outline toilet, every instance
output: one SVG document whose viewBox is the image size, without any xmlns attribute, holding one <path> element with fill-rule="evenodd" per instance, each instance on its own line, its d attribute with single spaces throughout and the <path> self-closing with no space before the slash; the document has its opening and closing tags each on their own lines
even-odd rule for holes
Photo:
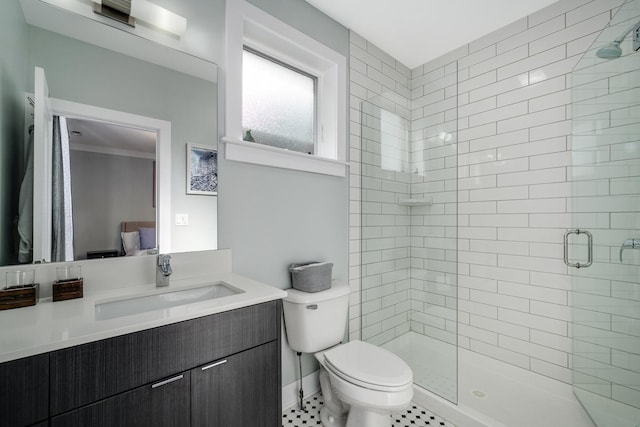
<svg viewBox="0 0 640 427">
<path fill-rule="evenodd" d="M 320 413 L 322 425 L 326 427 L 391 427 L 390 412 L 407 408 L 413 398 L 413 374 L 410 368 L 401 358 L 382 348 L 356 339 L 341 345 L 347 322 L 350 291 L 348 285 L 334 282 L 329 290 L 311 293 L 288 289 L 287 296 L 283 301 L 286 334 L 290 347 L 297 352 L 314 354 L 320 365 L 320 384 L 325 404 Z"/>
</svg>

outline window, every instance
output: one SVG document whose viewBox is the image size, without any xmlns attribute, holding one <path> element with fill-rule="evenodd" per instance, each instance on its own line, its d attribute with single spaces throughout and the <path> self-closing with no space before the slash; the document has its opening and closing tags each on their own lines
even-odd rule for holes
<svg viewBox="0 0 640 427">
<path fill-rule="evenodd" d="M 243 53 L 243 72 L 242 119 L 244 140 L 309 154 L 316 154 L 316 77 L 246 47 Z"/>
<path fill-rule="evenodd" d="M 230 2 L 226 8 L 227 32 L 227 63 L 225 109 L 225 159 L 337 176 L 346 176 L 347 96 L 347 65 L 345 56 L 320 43 L 303 33 L 287 25 L 245 1 Z M 247 142 L 242 139 L 253 139 L 256 143 Z"/>
</svg>

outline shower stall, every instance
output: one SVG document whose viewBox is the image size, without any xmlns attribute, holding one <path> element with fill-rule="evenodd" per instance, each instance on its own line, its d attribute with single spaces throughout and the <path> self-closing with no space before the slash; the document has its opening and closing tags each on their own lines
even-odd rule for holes
<svg viewBox="0 0 640 427">
<path fill-rule="evenodd" d="M 473 177 L 468 141 L 459 143 L 458 138 L 466 123 L 458 119 L 458 62 L 452 62 L 421 77 L 420 96 L 403 102 L 389 95 L 374 96 L 361 104 L 360 239 L 361 339 L 383 346 L 402 357 L 413 369 L 415 384 L 455 404 L 458 400 L 458 350 L 462 338 L 458 328 L 469 328 L 469 284 L 458 285 L 459 280 L 469 280 L 469 264 L 483 265 L 484 250 L 469 248 L 469 239 L 492 240 L 490 227 L 469 229 L 468 189 Z M 596 426 L 640 427 L 640 53 L 634 52 L 632 39 L 640 22 L 640 0 L 626 0 L 569 75 L 572 103 L 567 109 L 572 127 L 566 143 L 571 159 L 563 192 L 570 224 L 555 237 L 554 247 L 564 247 L 565 275 L 573 285 L 567 292 L 570 311 L 568 341 L 573 392 Z"/>
</svg>

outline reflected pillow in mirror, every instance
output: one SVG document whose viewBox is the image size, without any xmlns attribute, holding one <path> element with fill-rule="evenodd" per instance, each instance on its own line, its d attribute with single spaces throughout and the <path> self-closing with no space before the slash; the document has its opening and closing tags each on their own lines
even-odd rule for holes
<svg viewBox="0 0 640 427">
<path fill-rule="evenodd" d="M 152 249 L 156 247 L 156 227 L 151 228 L 139 227 L 140 241 L 140 249 Z"/>
<path fill-rule="evenodd" d="M 126 255 L 132 252 L 140 250 L 140 233 L 137 231 L 133 232 L 123 232 L 121 233 L 123 248 Z"/>
</svg>

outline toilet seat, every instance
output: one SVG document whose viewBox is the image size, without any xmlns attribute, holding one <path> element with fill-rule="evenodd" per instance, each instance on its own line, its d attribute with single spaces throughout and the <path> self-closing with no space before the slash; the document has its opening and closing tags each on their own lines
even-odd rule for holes
<svg viewBox="0 0 640 427">
<path fill-rule="evenodd" d="M 411 369 L 403 360 L 391 352 L 371 344 L 358 340 L 354 340 L 326 351 L 323 355 L 326 368 L 339 377 L 348 382 L 368 389 L 386 392 L 400 392 L 412 387 L 413 378 Z"/>
</svg>

